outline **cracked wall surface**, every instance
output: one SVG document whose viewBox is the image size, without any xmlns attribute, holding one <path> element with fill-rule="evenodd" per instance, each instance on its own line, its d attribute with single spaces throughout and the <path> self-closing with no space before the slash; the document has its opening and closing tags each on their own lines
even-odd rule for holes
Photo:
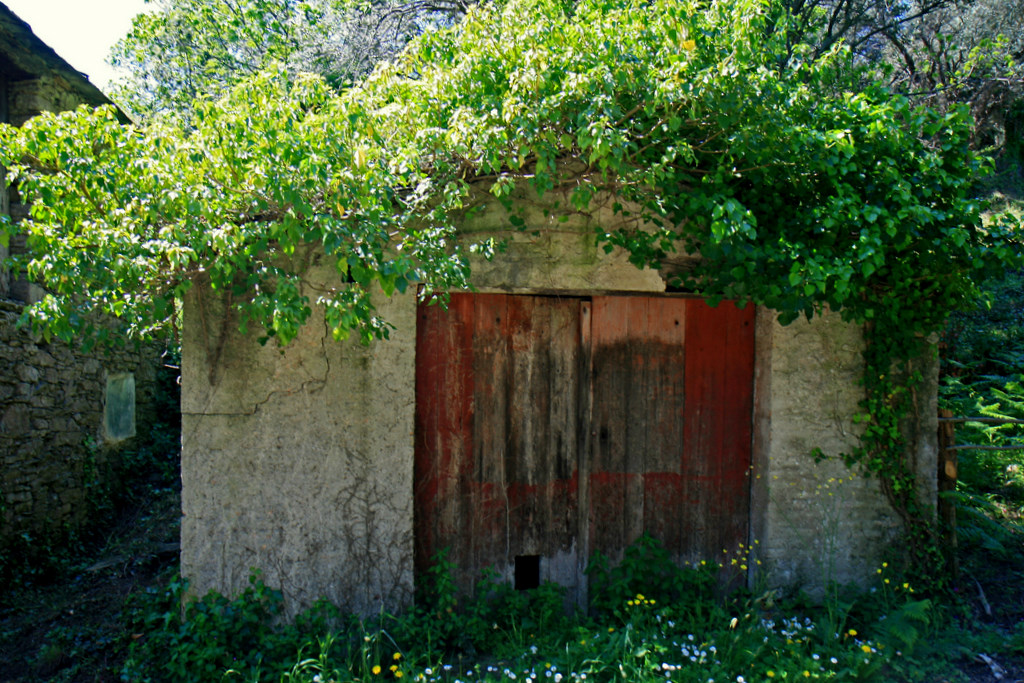
<svg viewBox="0 0 1024 683">
<path fill-rule="evenodd" d="M 398 327 L 387 342 L 361 346 L 357 340 L 333 342 L 318 314 L 284 350 L 273 343 L 261 346 L 254 335 L 241 335 L 234 319 L 223 325 L 223 303 L 208 290 L 195 289 L 187 303 L 183 344 L 182 571 L 198 595 L 212 589 L 232 594 L 247 586 L 251 568 L 261 569 L 265 582 L 284 591 L 287 605 L 293 612 L 322 597 L 360 614 L 399 608 L 412 600 L 412 458 L 415 297 L 410 294 L 382 302 L 381 312 Z"/>
</svg>

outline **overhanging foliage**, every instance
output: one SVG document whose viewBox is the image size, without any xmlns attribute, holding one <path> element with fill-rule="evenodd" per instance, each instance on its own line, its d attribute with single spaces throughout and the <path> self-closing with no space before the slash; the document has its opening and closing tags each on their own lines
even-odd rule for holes
<svg viewBox="0 0 1024 683">
<path fill-rule="evenodd" d="M 972 184 L 987 166 L 968 146 L 970 123 L 965 111 L 934 115 L 880 89 L 854 94 L 843 90 L 850 64 L 841 50 L 779 70 L 778 23 L 787 20 L 771 2 L 613 2 L 580 3 L 570 16 L 557 3 L 522 1 L 475 9 L 458 28 L 429 34 L 358 87 L 337 96 L 317 78 L 289 82 L 283 73 L 263 74 L 217 102 L 200 106 L 193 131 L 158 125 L 142 130 L 119 126 L 109 112 L 79 112 L 36 118 L 22 130 L 4 130 L 4 163 L 14 170 L 33 217 L 19 227 L 30 234 L 33 275 L 47 282 L 54 296 L 32 311 L 33 321 L 67 338 L 81 331 L 74 311 L 100 307 L 142 334 L 167 321 L 175 299 L 198 277 L 209 277 L 215 287 L 235 289 L 244 314 L 286 343 L 311 312 L 299 287 L 303 264 L 293 262 L 302 245 L 319 244 L 338 263 L 338 286 L 321 295 L 337 337 L 357 328 L 366 337 L 386 332 L 365 295 L 374 281 L 389 292 L 419 281 L 440 289 L 466 284 L 466 263 L 455 243 L 451 210 L 460 208 L 471 180 L 485 178 L 500 199 L 519 181 L 542 191 L 571 181 L 574 209 L 585 210 L 596 193 L 609 190 L 643 209 L 648 226 L 597 235 L 598 240 L 627 248 L 638 265 L 653 264 L 675 249 L 702 253 L 704 264 L 685 285 L 714 297 L 736 297 L 773 307 L 787 320 L 827 305 L 858 322 L 894 315 L 920 335 L 937 329 L 947 311 L 974 297 L 973 277 L 1016 257 L 1011 231 L 997 223 L 983 227 Z M 582 161 L 568 178 L 566 160 Z"/>
</svg>

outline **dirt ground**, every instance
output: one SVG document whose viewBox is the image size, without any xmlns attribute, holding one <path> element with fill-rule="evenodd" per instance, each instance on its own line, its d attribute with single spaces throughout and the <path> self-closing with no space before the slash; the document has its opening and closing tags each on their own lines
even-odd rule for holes
<svg viewBox="0 0 1024 683">
<path fill-rule="evenodd" d="M 147 588 L 160 589 L 177 569 L 180 510 L 180 493 L 175 487 L 155 487 L 148 490 L 131 508 L 121 511 L 113 528 L 91 546 L 82 547 L 80 558 L 60 582 L 47 585 L 10 587 L 0 603 L 0 683 L 30 683 L 40 682 L 87 683 L 120 681 L 119 670 L 131 634 L 124 632 L 123 613 L 133 594 L 143 593 Z"/>
</svg>

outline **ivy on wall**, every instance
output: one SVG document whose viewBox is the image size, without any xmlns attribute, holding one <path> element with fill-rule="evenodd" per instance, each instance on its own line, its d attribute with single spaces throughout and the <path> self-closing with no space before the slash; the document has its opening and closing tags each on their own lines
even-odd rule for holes
<svg viewBox="0 0 1024 683">
<path fill-rule="evenodd" d="M 980 278 L 1020 261 L 1020 234 L 1009 219 L 985 220 L 974 187 L 990 163 L 970 149 L 970 112 L 935 113 L 861 80 L 857 67 L 840 47 L 816 58 L 800 46 L 783 61 L 787 17 L 778 1 L 583 0 L 571 8 L 552 0 L 512 0 L 474 8 L 456 27 L 425 35 L 359 85 L 337 94 L 315 77 L 290 80 L 283 72 L 262 74 L 215 102 L 199 102 L 190 129 L 158 124 L 142 129 L 120 126 L 110 109 L 39 117 L 19 129 L 0 129 L 0 162 L 10 167 L 33 214 L 17 228 L 29 234 L 31 275 L 47 282 L 51 295 L 27 313 L 42 332 L 67 338 L 89 333 L 85 312 L 98 308 L 122 320 L 130 334 L 148 335 L 172 319 L 176 301 L 197 281 L 230 293 L 243 321 L 286 344 L 313 313 L 301 279 L 313 251 L 337 265 L 337 282 L 319 293 L 329 327 L 339 340 L 356 331 L 365 341 L 388 333 L 369 296 L 378 287 L 388 294 L 422 283 L 428 293 L 466 286 L 470 276 L 466 252 L 457 245 L 457 217 L 471 199 L 470 184 L 484 184 L 521 224 L 511 196 L 526 184 L 540 193 L 571 186 L 569 211 L 587 212 L 597 196 L 616 195 L 624 227 L 598 231 L 598 244 L 625 249 L 636 266 L 656 266 L 672 252 L 700 253 L 700 264 L 676 283 L 712 299 L 734 298 L 770 307 L 786 322 L 829 308 L 866 327 L 864 433 L 861 448 L 847 457 L 880 477 L 891 501 L 923 536 L 926 516 L 917 509 L 899 425 L 914 381 L 904 366 L 924 351 L 923 339 L 940 329 L 948 311 L 971 304 Z"/>
</svg>

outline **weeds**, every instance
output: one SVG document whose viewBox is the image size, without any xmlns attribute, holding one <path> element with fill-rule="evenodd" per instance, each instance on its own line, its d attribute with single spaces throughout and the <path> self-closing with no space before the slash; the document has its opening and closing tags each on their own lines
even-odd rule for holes
<svg viewBox="0 0 1024 683">
<path fill-rule="evenodd" d="M 345 617 L 323 603 L 288 624 L 277 619 L 280 596 L 253 575 L 250 588 L 233 601 L 213 593 L 177 608 L 184 586 L 179 580 L 164 594 L 153 594 L 135 611 L 137 628 L 149 629 L 134 645 L 123 680 L 193 682 L 232 680 L 302 683 L 397 680 L 448 683 L 549 680 L 574 683 L 612 681 L 920 680 L 951 663 L 929 646 L 940 620 L 935 606 L 882 567 L 875 590 L 850 603 L 844 631 L 833 630 L 822 606 L 801 608 L 770 593 L 756 596 L 743 590 L 720 592 L 720 566 L 707 562 L 683 569 L 659 560 L 665 549 L 646 536 L 626 554 L 627 559 L 612 569 L 598 557 L 589 570 L 596 588 L 592 614 L 565 615 L 560 589 L 550 584 L 531 591 L 517 591 L 485 575 L 473 598 L 458 596 L 449 577 L 447 560 L 439 557 L 417 607 L 397 616 L 383 615 L 371 621 Z M 637 586 L 648 586 L 645 592 L 630 593 Z"/>
</svg>

